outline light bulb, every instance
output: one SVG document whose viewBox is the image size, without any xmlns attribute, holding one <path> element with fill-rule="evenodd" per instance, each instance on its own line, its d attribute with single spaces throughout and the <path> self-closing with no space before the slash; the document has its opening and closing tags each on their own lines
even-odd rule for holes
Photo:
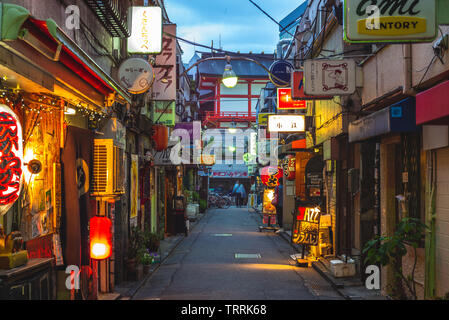
<svg viewBox="0 0 449 320">
<path fill-rule="evenodd" d="M 232 65 L 229 63 L 228 63 L 225 68 L 225 70 L 223 74 L 223 78 L 222 81 L 223 85 L 227 87 L 228 88 L 232 88 L 236 86 L 238 82 L 238 78 L 234 71 L 233 72 Z"/>
</svg>

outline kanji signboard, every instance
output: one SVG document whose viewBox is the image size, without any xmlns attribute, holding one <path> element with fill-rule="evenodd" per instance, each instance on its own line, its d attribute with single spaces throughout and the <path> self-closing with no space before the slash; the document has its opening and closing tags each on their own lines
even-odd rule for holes
<svg viewBox="0 0 449 320">
<path fill-rule="evenodd" d="M 0 104 L 0 215 L 1 215 L 7 212 L 18 198 L 22 187 L 22 178 L 23 172 L 22 168 L 23 162 L 23 145 L 22 128 L 19 120 L 15 113 L 6 105 Z"/>
<path fill-rule="evenodd" d="M 155 82 L 153 86 L 153 100 L 160 100 L 171 101 L 176 100 L 176 88 L 177 84 L 176 75 L 176 41 L 175 39 L 177 27 L 174 23 L 163 27 L 164 33 L 162 44 L 162 53 L 156 57 L 155 74 Z"/>
<path fill-rule="evenodd" d="M 128 39 L 128 52 L 134 54 L 159 54 L 162 49 L 162 7 L 154 6 L 152 7 L 131 7 L 129 11 L 131 30 L 131 35 Z"/>
</svg>

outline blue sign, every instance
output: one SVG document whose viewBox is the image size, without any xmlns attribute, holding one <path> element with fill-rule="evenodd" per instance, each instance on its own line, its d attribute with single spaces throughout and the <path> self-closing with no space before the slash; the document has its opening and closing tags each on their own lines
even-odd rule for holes
<svg viewBox="0 0 449 320">
<path fill-rule="evenodd" d="M 278 60 L 273 63 L 270 67 L 270 73 L 269 77 L 271 82 L 276 86 L 279 87 L 289 87 L 291 84 L 291 79 L 293 72 L 294 68 L 292 64 L 284 60 Z"/>
</svg>

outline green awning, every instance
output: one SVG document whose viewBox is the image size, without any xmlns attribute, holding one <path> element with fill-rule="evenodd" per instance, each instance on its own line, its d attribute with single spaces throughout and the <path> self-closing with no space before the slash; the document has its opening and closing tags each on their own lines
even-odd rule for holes
<svg viewBox="0 0 449 320">
<path fill-rule="evenodd" d="M 132 101 L 130 94 L 124 89 L 109 75 L 72 40 L 59 27 L 54 20 L 50 19 L 46 20 L 39 20 L 32 18 L 28 10 L 18 5 L 0 3 L 0 40 L 5 41 L 10 41 L 22 39 L 29 33 L 41 32 L 41 37 L 54 41 L 56 61 L 60 62 L 84 79 L 100 92 L 104 94 L 107 92 L 111 93 L 115 92 L 131 105 Z"/>
</svg>

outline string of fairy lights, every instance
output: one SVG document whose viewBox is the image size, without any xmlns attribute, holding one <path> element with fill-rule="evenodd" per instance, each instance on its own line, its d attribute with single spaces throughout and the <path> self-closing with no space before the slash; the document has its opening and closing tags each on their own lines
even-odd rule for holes
<svg viewBox="0 0 449 320">
<path fill-rule="evenodd" d="M 60 97 L 56 97 L 44 94 L 28 93 L 4 90 L 0 90 L 0 104 L 4 104 L 14 110 L 24 112 L 29 118 L 29 123 L 27 132 L 24 132 L 24 147 L 32 138 L 35 129 L 41 127 L 41 122 L 44 120 L 43 115 L 60 116 L 62 111 L 63 113 L 81 116 L 85 117 L 89 119 L 89 126 L 93 124 L 93 127 L 98 128 L 99 122 L 109 116 L 105 111 L 94 109 L 86 103 L 79 102 L 76 104 L 71 103 Z"/>
<path fill-rule="evenodd" d="M 40 114 L 45 112 L 49 114 L 57 114 L 62 110 L 65 112 L 72 110 L 77 114 L 86 117 L 91 121 L 99 121 L 104 119 L 109 115 L 102 110 L 95 109 L 84 102 L 79 102 L 76 104 L 70 102 L 60 97 L 55 97 L 43 94 L 24 94 L 7 91 L 0 91 L 0 99 L 4 101 L 4 104 L 8 105 L 12 108 L 15 107 L 19 107 L 27 113 L 31 112 Z M 39 119 L 42 120 L 42 115 Z"/>
</svg>

